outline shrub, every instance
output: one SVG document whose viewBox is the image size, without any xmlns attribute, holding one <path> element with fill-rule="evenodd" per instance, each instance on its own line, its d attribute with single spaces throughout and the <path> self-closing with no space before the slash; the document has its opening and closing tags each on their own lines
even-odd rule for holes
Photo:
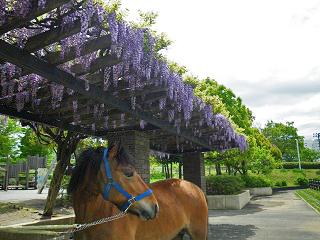
<svg viewBox="0 0 320 240">
<path fill-rule="evenodd" d="M 301 162 L 301 167 L 304 169 L 320 169 L 320 162 Z M 286 169 L 290 169 L 299 168 L 299 166 L 298 162 L 285 162 L 281 163 L 278 167 L 282 167 L 281 166 Z"/>
<path fill-rule="evenodd" d="M 292 172 L 297 173 L 303 173 L 303 170 L 300 170 L 299 168 L 296 168 L 292 169 Z"/>
<path fill-rule="evenodd" d="M 165 173 L 163 172 L 164 173 L 160 172 L 152 172 L 150 178 L 155 179 L 165 179 L 166 177 Z"/>
<path fill-rule="evenodd" d="M 207 177 L 206 178 L 206 186 L 207 194 L 210 195 L 229 195 L 234 194 L 241 191 L 244 186 L 245 186 L 245 182 L 239 177 L 238 176 L 224 175 L 219 175 L 217 176 L 211 175 Z"/>
<path fill-rule="evenodd" d="M 287 186 L 287 184 L 286 180 L 281 180 L 283 181 L 277 181 L 275 184 L 275 186 L 279 187 L 286 186 Z"/>
<path fill-rule="evenodd" d="M 296 181 L 297 184 L 301 186 L 308 186 L 309 184 L 309 182 L 307 178 L 303 177 L 298 177 Z"/>
<path fill-rule="evenodd" d="M 245 187 L 251 188 L 258 187 L 270 187 L 271 185 L 270 181 L 267 180 L 261 176 L 245 175 L 240 176 L 245 183 Z"/>
<path fill-rule="evenodd" d="M 286 180 L 282 180 L 281 185 L 282 186 L 287 186 L 287 184 Z"/>
</svg>

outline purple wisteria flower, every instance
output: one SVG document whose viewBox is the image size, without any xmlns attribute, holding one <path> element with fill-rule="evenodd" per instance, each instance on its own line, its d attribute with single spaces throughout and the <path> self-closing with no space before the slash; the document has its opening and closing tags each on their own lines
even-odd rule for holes
<svg viewBox="0 0 320 240">
<path fill-rule="evenodd" d="M 140 128 L 143 129 L 144 129 L 146 124 L 148 123 L 142 119 L 140 121 Z"/>
<path fill-rule="evenodd" d="M 155 115 L 175 126 L 179 135 L 184 122 L 186 128 L 190 127 L 190 121 L 193 115 L 199 115 L 199 121 L 192 125 L 192 132 L 199 137 L 204 137 L 211 144 L 220 143 L 219 149 L 230 148 L 234 144 L 238 145 L 242 153 L 247 146 L 245 137 L 237 134 L 228 120 L 223 116 L 214 113 L 211 105 L 204 103 L 203 99 L 195 97 L 192 87 L 184 83 L 180 75 L 170 69 L 169 64 L 155 53 L 155 46 L 157 41 L 148 30 L 132 27 L 124 21 L 118 21 L 115 13 L 107 14 L 103 7 L 95 4 L 93 0 L 87 0 L 80 7 L 74 8 L 78 1 L 71 1 L 61 6 L 59 16 L 63 16 L 60 27 L 62 34 L 74 27 L 75 21 L 80 21 L 80 32 L 72 35 L 41 49 L 37 49 L 34 53 L 37 57 L 42 58 L 49 53 L 59 52 L 62 60 L 70 56 L 75 49 L 75 59 L 61 64 L 58 67 L 84 82 L 85 88 L 88 92 L 90 85 L 87 78 L 89 74 L 103 75 L 103 90 L 108 94 L 118 97 L 121 90 L 117 89 L 119 80 L 127 82 L 129 90 L 128 99 L 132 109 L 143 109 L 143 106 L 150 107 L 155 101 L 145 102 L 145 87 L 166 88 L 166 96 L 159 98 L 159 112 Z M 21 112 L 26 102 L 31 100 L 34 107 L 41 103 L 37 97 L 37 91 L 48 81 L 35 74 L 30 74 L 20 77 L 21 69 L 10 63 L 2 63 L 1 68 L 1 78 L 0 85 L 2 89 L 2 95 L 9 103 L 14 97 L 17 110 Z M 10 19 L 15 18 L 24 19 L 32 8 L 33 0 L 16 1 L 10 0 L 0 0 L 0 27 Z M 48 28 L 36 29 L 28 29 L 23 27 L 11 31 L 3 37 L 15 40 L 19 47 L 23 48 L 30 37 L 48 30 Z M 84 46 L 89 41 L 108 34 L 111 38 L 111 46 L 108 45 L 106 49 L 86 54 Z M 107 67 L 98 72 L 92 73 L 94 61 L 100 58 L 107 58 L 111 55 L 119 59 L 120 63 Z M 63 97 L 64 87 L 58 84 L 50 83 L 52 95 L 52 109 L 59 107 Z M 107 114 L 104 110 L 104 105 L 96 104 L 93 108 L 94 119 L 104 117 L 105 127 L 109 126 Z M 74 115 L 74 122 L 79 124 L 78 103 L 75 99 L 72 104 Z M 46 8 L 47 0 L 38 0 L 36 8 L 40 10 Z M 80 63 L 85 73 L 76 75 L 76 69 L 71 67 Z M 177 147 L 182 151 L 186 144 L 182 139 L 177 138 Z M 56 10 L 47 13 L 48 18 L 58 18 L 58 14 Z M 140 103 L 137 101 L 138 91 L 142 91 Z M 140 124 L 142 130 L 145 126 L 146 122 L 141 119 Z M 73 96 L 75 91 L 67 89 L 68 95 Z M 121 113 L 121 124 L 125 119 L 125 115 Z M 113 119 L 112 124 L 116 128 L 117 122 Z M 95 130 L 96 125 L 92 124 L 90 129 Z M 92 20 L 98 19 L 98 24 Z M 197 109 L 197 114 L 192 112 Z M 212 131 L 211 136 L 207 131 Z M 107 23 L 108 28 L 104 28 Z"/>
</svg>

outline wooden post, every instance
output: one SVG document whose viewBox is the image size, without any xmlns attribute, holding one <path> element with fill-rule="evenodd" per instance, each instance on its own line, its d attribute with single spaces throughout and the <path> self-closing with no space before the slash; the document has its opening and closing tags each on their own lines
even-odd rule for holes
<svg viewBox="0 0 320 240">
<path fill-rule="evenodd" d="M 4 190 L 6 191 L 8 190 L 9 178 L 9 169 L 10 159 L 10 155 L 8 155 L 6 159 L 6 170 L 4 182 Z"/>
<path fill-rule="evenodd" d="M 37 177 L 38 173 L 36 172 L 38 172 L 39 164 L 40 159 L 38 153 L 35 157 L 35 161 L 36 159 L 35 164 L 35 187 L 37 183 Z"/>
<path fill-rule="evenodd" d="M 28 190 L 29 186 L 29 165 L 27 161 L 26 168 L 26 185 L 25 189 Z"/>
</svg>

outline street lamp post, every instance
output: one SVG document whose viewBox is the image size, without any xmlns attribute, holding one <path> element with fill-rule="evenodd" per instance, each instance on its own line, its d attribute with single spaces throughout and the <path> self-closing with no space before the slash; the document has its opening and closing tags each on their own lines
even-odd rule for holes
<svg viewBox="0 0 320 240">
<path fill-rule="evenodd" d="M 319 138 L 318 139 L 318 147 L 319 149 L 317 150 L 320 150 L 320 133 L 313 133 L 313 137 Z"/>
<path fill-rule="evenodd" d="M 299 149 L 298 139 L 296 139 L 297 150 L 298 156 L 299 169 L 301 170 L 300 154 Z"/>
</svg>

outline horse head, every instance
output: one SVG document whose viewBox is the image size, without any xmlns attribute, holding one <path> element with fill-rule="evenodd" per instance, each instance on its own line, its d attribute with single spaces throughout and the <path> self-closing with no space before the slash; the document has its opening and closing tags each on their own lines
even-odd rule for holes
<svg viewBox="0 0 320 240">
<path fill-rule="evenodd" d="M 132 160 L 130 156 L 126 151 L 122 144 L 118 143 L 109 150 L 110 151 L 104 150 L 104 161 L 102 161 L 99 172 L 101 177 L 100 180 L 100 190 L 103 194 L 105 200 L 109 201 L 116 205 L 120 210 L 128 212 L 138 216 L 142 220 L 149 220 L 155 218 L 159 209 L 157 200 L 148 187 L 141 178 L 137 171 L 134 169 Z"/>
</svg>

